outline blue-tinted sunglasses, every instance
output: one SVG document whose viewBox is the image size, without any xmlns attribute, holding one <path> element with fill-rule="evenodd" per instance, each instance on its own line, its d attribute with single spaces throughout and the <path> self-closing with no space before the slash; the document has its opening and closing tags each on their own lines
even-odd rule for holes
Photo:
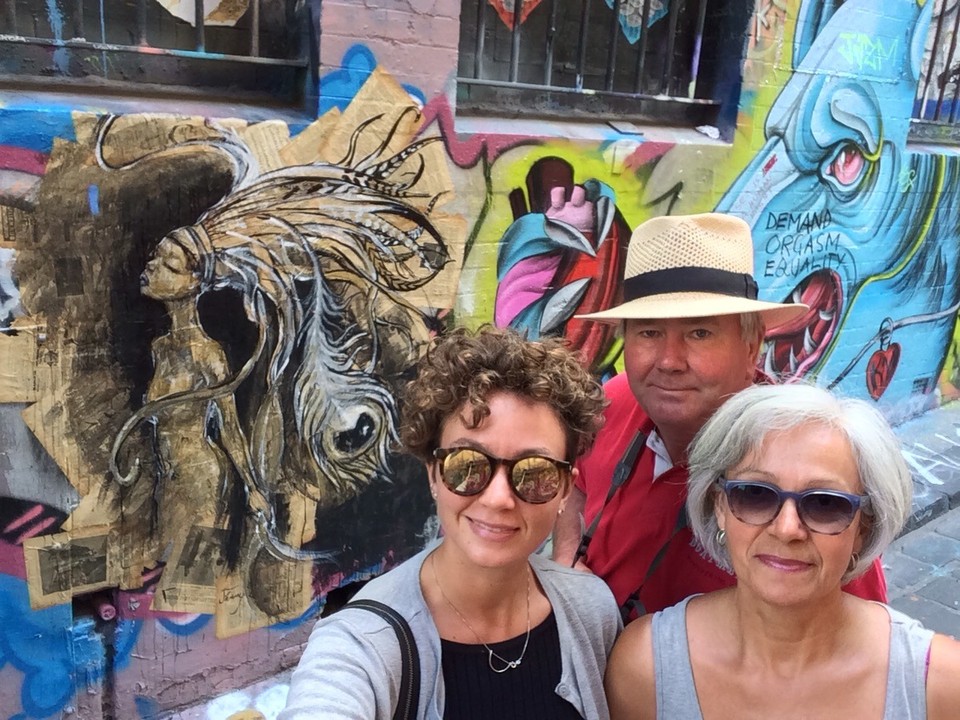
<svg viewBox="0 0 960 720">
<path fill-rule="evenodd" d="M 841 533 L 850 526 L 858 510 L 870 514 L 870 498 L 866 495 L 850 494 L 830 489 L 811 489 L 798 493 L 785 491 L 774 485 L 760 481 L 727 479 L 721 476 L 717 482 L 725 494 L 730 511 L 739 520 L 750 525 L 764 525 L 773 521 L 778 515 L 785 501 L 789 499 L 794 501 L 799 518 L 809 530 L 820 534 L 835 535 Z"/>
</svg>

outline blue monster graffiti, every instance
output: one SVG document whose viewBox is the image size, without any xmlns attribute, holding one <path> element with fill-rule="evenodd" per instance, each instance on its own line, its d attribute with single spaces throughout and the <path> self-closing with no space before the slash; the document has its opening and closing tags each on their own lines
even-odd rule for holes
<svg viewBox="0 0 960 720">
<path fill-rule="evenodd" d="M 960 177 L 960 157 L 905 152 L 909 122 L 933 3 L 892 0 L 879 12 L 873 0 L 851 0 L 838 7 L 831 3 L 803 2 L 793 49 L 794 72 L 766 117 L 766 144 L 720 201 L 716 209 L 741 216 L 752 225 L 757 254 L 756 272 L 763 296 L 773 300 L 799 299 L 811 305 L 811 313 L 783 327 L 768 328 L 763 367 L 786 381 L 815 376 L 820 384 L 877 400 L 894 422 L 936 405 L 935 387 L 950 343 L 960 299 L 958 206 L 948 200 Z"/>
</svg>

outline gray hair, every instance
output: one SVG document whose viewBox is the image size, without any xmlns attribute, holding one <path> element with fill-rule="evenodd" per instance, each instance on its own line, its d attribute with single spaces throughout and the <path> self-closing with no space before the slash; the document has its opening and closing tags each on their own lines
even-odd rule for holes
<svg viewBox="0 0 960 720">
<path fill-rule="evenodd" d="M 765 325 L 761 314 L 757 312 L 751 312 L 747 313 L 742 313 L 739 315 L 741 330 L 741 336 L 744 342 L 748 343 L 758 339 L 762 341 L 762 338 L 765 331 Z"/>
<path fill-rule="evenodd" d="M 864 573 L 901 530 L 910 513 L 913 487 L 910 473 L 901 454 L 899 442 L 887 422 L 878 410 L 863 400 L 836 396 L 824 389 L 803 383 L 787 385 L 755 385 L 736 394 L 724 403 L 694 438 L 690 448 L 687 511 L 694 536 L 714 562 L 729 571 L 733 569 L 726 548 L 717 541 L 718 525 L 714 510 L 718 493 L 715 483 L 719 476 L 759 448 L 768 433 L 788 430 L 810 423 L 824 425 L 842 432 L 851 445 L 864 492 L 870 498 L 871 510 L 859 559 L 842 577 L 843 584 Z"/>
</svg>

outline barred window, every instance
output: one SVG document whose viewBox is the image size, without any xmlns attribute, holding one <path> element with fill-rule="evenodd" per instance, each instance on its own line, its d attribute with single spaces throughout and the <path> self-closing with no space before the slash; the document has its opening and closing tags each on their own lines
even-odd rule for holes
<svg viewBox="0 0 960 720">
<path fill-rule="evenodd" d="M 221 0 L 213 10 L 201 0 L 0 0 L 0 84 L 7 86 L 94 88 L 98 91 L 125 91 L 143 95 L 146 86 L 159 92 L 200 93 L 207 99 L 214 97 L 300 104 L 308 84 L 310 49 L 317 42 L 311 36 L 313 3 L 294 0 Z"/>
<path fill-rule="evenodd" d="M 935 0 L 914 107 L 911 135 L 912 139 L 955 143 L 960 141 L 960 41 L 960 0 Z"/>
<path fill-rule="evenodd" d="M 685 125 L 720 124 L 724 103 L 736 102 L 739 89 L 738 67 L 743 52 L 752 3 L 699 0 L 466 0 L 462 3 L 458 79 L 458 110 L 469 114 L 548 115 L 627 118 Z M 736 93 L 729 94 L 731 83 L 736 83 Z"/>
</svg>

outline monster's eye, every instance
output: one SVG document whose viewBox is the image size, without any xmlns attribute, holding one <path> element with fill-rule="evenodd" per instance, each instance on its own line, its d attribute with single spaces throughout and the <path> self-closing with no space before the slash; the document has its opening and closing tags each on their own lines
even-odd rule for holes
<svg viewBox="0 0 960 720">
<path fill-rule="evenodd" d="M 374 421 L 367 413 L 361 413 L 358 418 L 353 428 L 335 433 L 334 444 L 339 451 L 346 454 L 353 454 L 365 447 L 374 435 L 376 429 Z"/>
<path fill-rule="evenodd" d="M 839 148 L 835 155 L 826 166 L 824 173 L 828 178 L 832 178 L 839 187 L 845 189 L 849 188 L 858 182 L 863 175 L 867 162 L 860 147 L 853 143 L 849 142 Z"/>
</svg>

